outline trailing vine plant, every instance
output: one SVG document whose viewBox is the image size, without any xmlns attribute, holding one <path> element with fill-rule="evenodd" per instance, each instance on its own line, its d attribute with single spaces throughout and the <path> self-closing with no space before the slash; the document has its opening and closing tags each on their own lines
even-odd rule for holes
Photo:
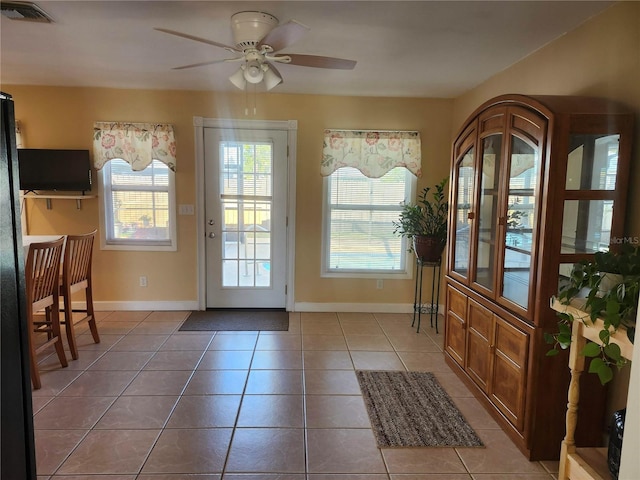
<svg viewBox="0 0 640 480">
<path fill-rule="evenodd" d="M 621 326 L 625 326 L 630 342 L 634 342 L 638 302 L 640 290 L 640 247 L 625 244 L 618 252 L 597 252 L 593 261 L 582 261 L 575 264 L 568 282 L 559 292 L 558 299 L 561 303 L 569 305 L 572 299 L 583 296 L 586 300 L 583 309 L 587 313 L 582 317 L 576 318 L 570 313 L 558 312 L 558 330 L 555 334 L 545 333 L 545 341 L 554 347 L 547 352 L 547 356 L 555 356 L 562 350 L 569 348 L 571 343 L 571 323 L 577 320 L 586 324 L 599 318 L 603 319 L 603 326 L 599 333 L 601 345 L 588 341 L 580 354 L 592 358 L 588 372 L 597 374 L 603 386 L 613 378 L 613 367 L 621 368 L 628 363 L 622 356 L 619 346 L 611 341 L 611 337 Z M 607 290 L 600 288 L 608 273 L 617 274 L 618 278 L 614 287 Z"/>
</svg>

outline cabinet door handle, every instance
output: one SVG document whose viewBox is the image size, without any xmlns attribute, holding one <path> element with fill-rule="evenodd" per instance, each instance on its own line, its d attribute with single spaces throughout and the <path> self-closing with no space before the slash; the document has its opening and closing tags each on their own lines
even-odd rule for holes
<svg viewBox="0 0 640 480">
<path fill-rule="evenodd" d="M 468 212 L 467 217 L 469 220 L 473 220 L 475 217 L 475 213 L 473 212 Z"/>
</svg>

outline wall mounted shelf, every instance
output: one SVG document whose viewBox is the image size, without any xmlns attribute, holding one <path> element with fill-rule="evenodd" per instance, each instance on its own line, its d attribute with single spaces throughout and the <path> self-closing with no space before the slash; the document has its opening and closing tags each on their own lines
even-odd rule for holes
<svg viewBox="0 0 640 480">
<path fill-rule="evenodd" d="M 39 194 L 28 193 L 20 195 L 22 198 L 31 199 L 46 199 L 46 206 L 48 210 L 52 210 L 52 199 L 61 200 L 76 200 L 76 206 L 79 211 L 82 207 L 82 200 L 97 198 L 97 195 L 68 194 Z"/>
</svg>

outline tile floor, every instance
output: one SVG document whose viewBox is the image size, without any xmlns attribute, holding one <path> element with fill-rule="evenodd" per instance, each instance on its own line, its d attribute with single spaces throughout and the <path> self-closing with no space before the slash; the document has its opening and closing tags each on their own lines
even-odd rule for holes
<svg viewBox="0 0 640 480">
<path fill-rule="evenodd" d="M 333 313 L 291 313 L 289 332 L 180 332 L 176 331 L 189 312 L 98 312 L 101 344 L 94 344 L 84 324 L 79 333 L 80 357 L 62 369 L 53 354 L 41 357 L 42 389 L 33 392 L 33 400 L 38 480 L 472 480 L 552 480 L 558 462 L 528 462 L 446 365 L 442 353 L 442 336 L 427 326 L 417 335 L 407 314 Z M 485 443 L 486 448 L 377 448 L 356 378 L 354 369 L 432 371 Z"/>
</svg>

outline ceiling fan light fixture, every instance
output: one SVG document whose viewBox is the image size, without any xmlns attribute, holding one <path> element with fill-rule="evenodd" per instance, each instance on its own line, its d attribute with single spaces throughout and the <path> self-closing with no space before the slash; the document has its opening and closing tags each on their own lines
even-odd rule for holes
<svg viewBox="0 0 640 480">
<path fill-rule="evenodd" d="M 244 69 L 244 77 L 247 82 L 254 84 L 258 84 L 263 80 L 264 76 L 264 71 L 260 62 L 256 61 L 250 61 L 245 64 Z"/>
<path fill-rule="evenodd" d="M 271 68 L 267 67 L 264 73 L 264 81 L 265 87 L 267 91 L 271 90 L 282 82 L 282 78 L 277 74 Z"/>
<path fill-rule="evenodd" d="M 244 90 L 246 86 L 246 81 L 244 75 L 244 67 L 240 67 L 234 74 L 229 77 L 229 79 L 233 85 L 242 90 Z"/>
</svg>

